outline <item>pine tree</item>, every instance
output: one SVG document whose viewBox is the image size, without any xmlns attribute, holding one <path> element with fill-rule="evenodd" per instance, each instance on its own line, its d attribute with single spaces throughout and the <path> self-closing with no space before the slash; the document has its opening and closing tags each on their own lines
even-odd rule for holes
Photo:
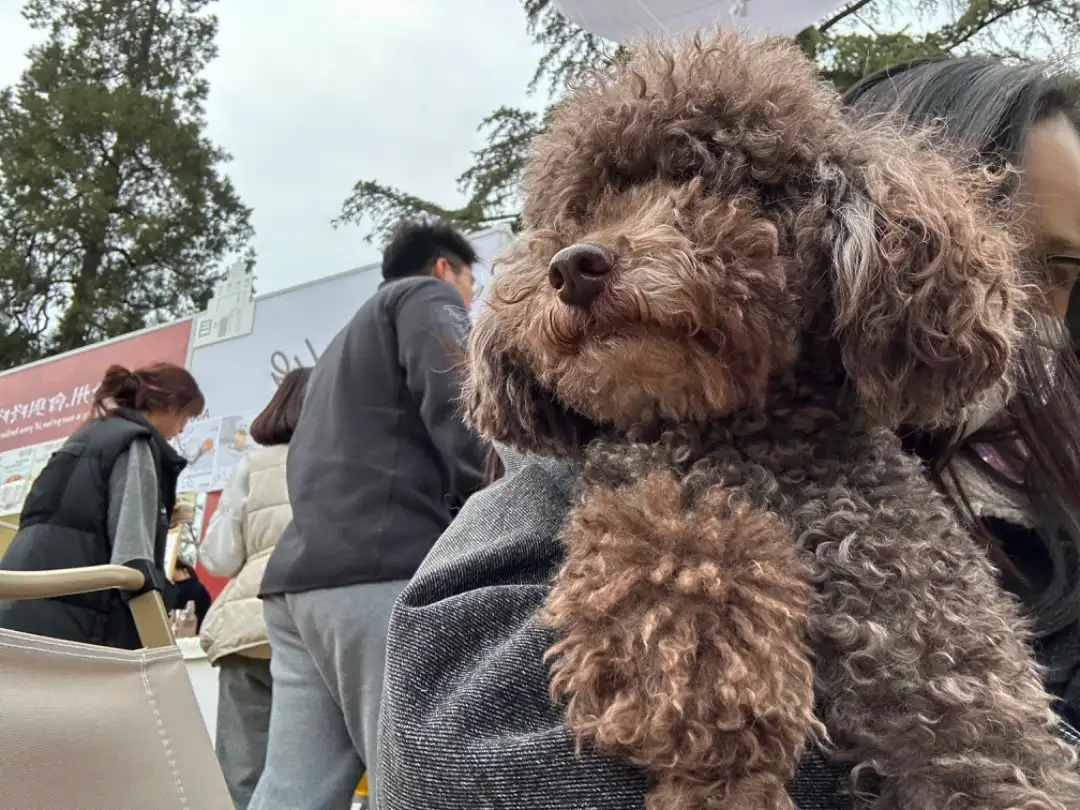
<svg viewBox="0 0 1080 810">
<path fill-rule="evenodd" d="M 22 13 L 34 30 L 44 33 L 44 42 L 28 52 L 29 65 L 16 85 L 0 93 L 0 353 L 0 369 L 194 312 L 207 301 L 228 257 L 244 251 L 251 236 L 250 213 L 220 169 L 230 156 L 204 137 L 204 105 L 209 88 L 202 72 L 216 54 L 217 18 L 208 10 L 213 0 L 27 0 Z"/>
<path fill-rule="evenodd" d="M 822 75 L 842 90 L 865 75 L 890 64 L 926 55 L 982 53 L 1004 58 L 1042 58 L 1073 53 L 1080 40 L 1080 0 L 850 0 L 835 13 L 794 37 L 801 49 L 821 66 Z M 544 116 L 531 111 L 501 107 L 480 124 L 487 145 L 475 152 L 473 165 L 457 179 L 459 188 L 468 202 L 457 210 L 413 196 L 393 186 L 371 180 L 357 182 L 334 224 L 362 224 L 369 228 L 366 239 L 382 238 L 401 216 L 424 214 L 446 218 L 468 231 L 496 222 L 515 222 L 518 203 L 516 184 L 531 139 L 544 128 Z M 530 86 L 530 91 L 545 90 L 557 97 L 568 80 L 618 54 L 618 46 L 580 30 L 559 12 L 553 0 L 523 0 L 529 35 L 545 49 Z"/>
</svg>

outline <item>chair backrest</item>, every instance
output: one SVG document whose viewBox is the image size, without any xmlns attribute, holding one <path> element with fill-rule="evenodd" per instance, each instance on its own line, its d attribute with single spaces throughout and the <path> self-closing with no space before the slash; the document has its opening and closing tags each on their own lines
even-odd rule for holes
<svg viewBox="0 0 1080 810">
<path fill-rule="evenodd" d="M 0 630 L 0 807 L 21 810 L 68 807 L 83 810 L 117 810 L 121 808 L 160 808 L 164 810 L 229 810 L 233 807 L 179 649 L 175 646 L 160 595 L 152 591 L 129 602 L 145 648 L 133 652 Z M 142 574 L 116 565 L 64 571 L 32 572 L 0 572 L 0 599 L 51 597 L 115 587 L 134 590 L 142 587 Z"/>
</svg>

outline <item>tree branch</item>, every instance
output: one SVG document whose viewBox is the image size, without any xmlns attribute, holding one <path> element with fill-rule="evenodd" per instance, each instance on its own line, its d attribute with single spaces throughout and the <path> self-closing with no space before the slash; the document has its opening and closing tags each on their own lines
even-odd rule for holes
<svg viewBox="0 0 1080 810">
<path fill-rule="evenodd" d="M 515 220 L 520 216 L 520 212 L 516 212 L 514 213 L 495 215 L 477 218 L 474 224 L 483 225 L 509 220 Z"/>
<path fill-rule="evenodd" d="M 819 33 L 825 33 L 830 29 L 850 16 L 855 14 L 863 8 L 871 4 L 875 0 L 858 0 L 853 3 L 819 25 L 818 28 Z"/>
<path fill-rule="evenodd" d="M 1014 14 L 1042 4 L 1036 0 L 1036 2 L 1026 2 L 1005 7 L 997 12 L 976 22 L 970 23 L 966 32 L 957 36 L 953 41 L 946 46 L 947 50 L 951 51 L 967 42 L 996 23 Z"/>
</svg>

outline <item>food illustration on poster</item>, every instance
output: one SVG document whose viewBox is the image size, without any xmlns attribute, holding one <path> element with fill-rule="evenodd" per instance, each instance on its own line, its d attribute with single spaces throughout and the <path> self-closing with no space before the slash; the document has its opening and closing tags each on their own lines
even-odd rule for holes
<svg viewBox="0 0 1080 810">
<path fill-rule="evenodd" d="M 214 460 L 221 420 L 209 418 L 191 422 L 178 439 L 179 451 L 188 463 L 177 483 L 177 492 L 199 492 L 208 491 L 213 478 Z"/>
<path fill-rule="evenodd" d="M 28 490 L 33 484 L 53 455 L 57 451 L 65 444 L 66 439 L 59 439 L 51 441 L 45 442 L 35 445 L 31 448 L 33 452 L 32 457 L 30 479 L 28 483 Z"/>
<path fill-rule="evenodd" d="M 231 476 L 240 458 L 257 445 L 250 437 L 250 423 L 258 412 L 217 418 L 206 418 L 190 423 L 178 440 L 180 453 L 189 461 L 177 484 L 177 491 L 183 493 L 197 493 L 217 491 L 223 488 Z"/>
<path fill-rule="evenodd" d="M 31 487 L 54 453 L 63 445 L 66 440 L 59 439 L 0 453 L 0 514 L 7 515 L 19 513 Z"/>
</svg>

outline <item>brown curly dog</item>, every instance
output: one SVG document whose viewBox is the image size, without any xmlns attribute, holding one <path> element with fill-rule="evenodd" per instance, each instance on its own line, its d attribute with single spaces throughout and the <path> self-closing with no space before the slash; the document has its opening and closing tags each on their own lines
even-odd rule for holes
<svg viewBox="0 0 1080 810">
<path fill-rule="evenodd" d="M 785 785 L 805 744 L 815 740 L 852 764 L 853 790 L 875 807 L 908 810 L 1059 810 L 1080 808 L 1075 754 L 1053 735 L 1053 719 L 1016 606 L 997 584 L 993 567 L 891 432 L 898 424 L 947 424 L 1007 376 L 1026 301 L 1013 276 L 1013 241 L 979 201 L 991 179 L 964 175 L 919 139 L 844 119 L 834 94 L 793 46 L 720 34 L 714 40 L 642 44 L 628 61 L 582 81 L 539 137 L 523 177 L 525 234 L 508 258 L 472 338 L 465 400 L 470 421 L 487 437 L 533 452 L 568 455 L 582 461 L 582 488 L 561 535 L 567 553 L 543 617 L 561 639 L 550 651 L 552 691 L 578 744 L 627 758 L 650 774 L 649 809 L 791 808 Z"/>
</svg>

